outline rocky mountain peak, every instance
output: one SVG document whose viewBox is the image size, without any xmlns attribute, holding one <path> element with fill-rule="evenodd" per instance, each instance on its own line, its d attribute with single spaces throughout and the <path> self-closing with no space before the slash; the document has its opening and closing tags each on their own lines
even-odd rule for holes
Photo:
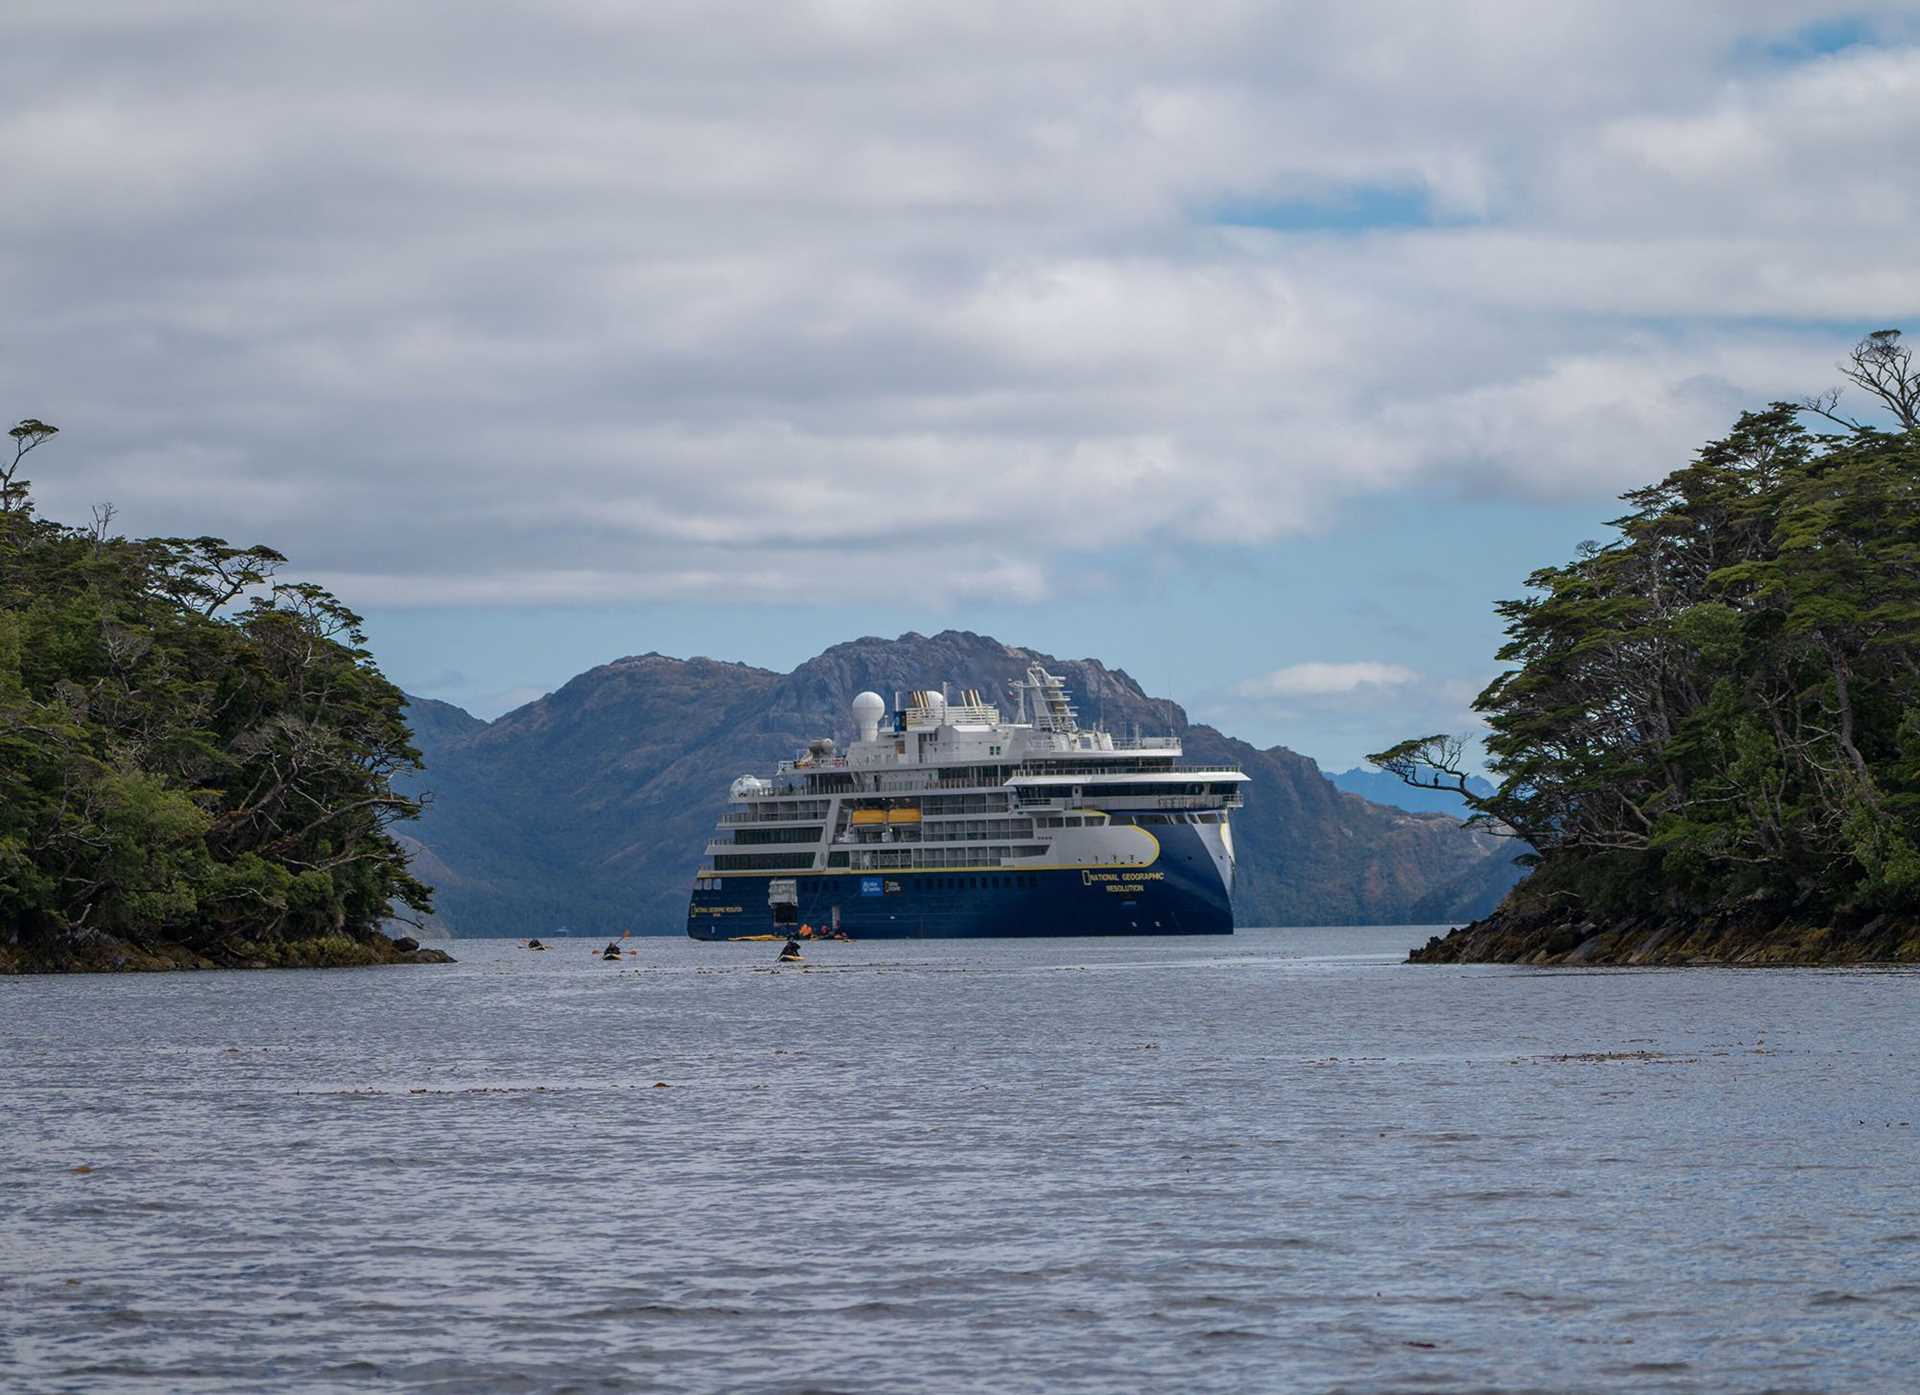
<svg viewBox="0 0 1920 1395">
<path fill-rule="evenodd" d="M 1442 920 L 1488 909 L 1514 879 L 1510 846 L 1494 845 L 1440 816 L 1414 817 L 1339 793 L 1309 760 L 1281 747 L 1262 751 L 1190 721 L 1178 704 L 1148 695 L 1131 676 L 1094 658 L 1066 659 L 965 630 L 856 639 L 835 645 L 784 675 L 741 663 L 649 653 L 621 658 L 583 673 L 548 695 L 488 725 L 444 704 L 415 699 L 415 730 L 430 770 L 413 784 L 436 795 L 425 818 L 408 830 L 423 847 L 445 921 L 461 934 L 549 933 L 556 926 L 683 930 L 687 886 L 735 776 L 769 769 L 816 737 L 851 738 L 850 703 L 857 692 L 971 687 L 1012 715 L 1006 686 L 1035 661 L 1066 679 L 1085 725 L 1100 722 L 1117 733 L 1181 734 L 1190 761 L 1238 763 L 1255 778 L 1234 825 L 1242 870 L 1236 900 L 1242 924 L 1323 924 Z"/>
</svg>

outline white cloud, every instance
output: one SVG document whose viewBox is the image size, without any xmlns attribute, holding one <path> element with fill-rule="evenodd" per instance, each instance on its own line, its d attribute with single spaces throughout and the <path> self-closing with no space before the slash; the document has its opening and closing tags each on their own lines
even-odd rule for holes
<svg viewBox="0 0 1920 1395">
<path fill-rule="evenodd" d="M 1407 667 L 1378 661 L 1334 662 L 1304 661 L 1234 685 L 1234 695 L 1243 698 L 1320 698 L 1350 695 L 1362 690 L 1399 688 L 1420 681 L 1420 675 Z"/>
<path fill-rule="evenodd" d="M 1920 50 L 1910 5 L 1874 2 L 1852 10 L 1883 42 L 1790 64 L 1756 55 L 1832 12 L 1824 3 L 1302 4 L 813 5 L 273 6 L 22 0 L 0 18 L 0 40 L 27 81 L 0 98 L 1 362 L 14 410 L 63 425 L 62 455 L 35 474 L 44 508 L 71 518 L 110 493 L 130 528 L 268 539 L 363 606 L 708 594 L 778 598 L 826 594 L 833 574 L 910 564 L 960 593 L 1043 596 L 1117 545 L 1268 543 L 1400 488 L 1596 501 L 1665 472 L 1745 404 L 1824 388 L 1850 333 L 1920 315 L 1907 234 L 1920 214 Z M 1433 210 L 1443 225 L 1311 230 L 1213 226 L 1208 209 L 1359 203 L 1384 190 Z"/>
</svg>

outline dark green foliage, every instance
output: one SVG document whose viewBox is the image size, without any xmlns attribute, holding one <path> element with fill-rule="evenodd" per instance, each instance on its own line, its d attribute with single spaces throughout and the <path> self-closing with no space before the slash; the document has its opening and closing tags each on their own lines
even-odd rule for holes
<svg viewBox="0 0 1920 1395">
<path fill-rule="evenodd" d="M 1602 920 L 1653 911 L 1749 905 L 1822 925 L 1920 906 L 1920 437 L 1896 397 L 1882 397 L 1902 428 L 1890 435 L 1859 426 L 1840 436 L 1811 436 L 1797 421 L 1809 404 L 1754 412 L 1660 484 L 1628 494 L 1618 541 L 1528 578 L 1533 595 L 1501 605 L 1509 640 L 1499 657 L 1511 667 L 1478 698 L 1499 791 L 1470 802 L 1537 848 L 1542 863 L 1525 895 L 1548 893 Z M 1405 776 L 1458 764 L 1445 738 L 1421 738 L 1373 758 Z M 1904 388 L 1907 363 L 1895 334 L 1883 331 L 1855 353 Z"/>
<path fill-rule="evenodd" d="M 420 808 L 391 788 L 394 775 L 419 765 L 403 715 L 403 696 L 374 668 L 354 614 L 317 586 L 272 581 L 282 557 L 267 548 L 236 549 L 212 538 L 132 541 L 107 535 L 105 516 L 89 531 L 37 519 L 21 481 L 0 470 L 0 941 L 49 964 L 97 937 L 216 955 L 228 944 L 369 933 L 397 902 L 425 912 L 429 897 L 386 827 Z M 14 431 L 17 458 L 54 432 L 30 421 Z"/>
</svg>

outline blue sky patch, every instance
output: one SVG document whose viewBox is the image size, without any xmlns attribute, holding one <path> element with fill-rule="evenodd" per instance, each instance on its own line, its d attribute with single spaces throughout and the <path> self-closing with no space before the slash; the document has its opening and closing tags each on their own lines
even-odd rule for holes
<svg viewBox="0 0 1920 1395">
<path fill-rule="evenodd" d="M 1281 231 L 1352 231 L 1430 226 L 1436 222 L 1425 191 L 1407 187 L 1374 186 L 1362 187 L 1320 199 L 1229 199 L 1207 209 L 1204 221 L 1225 226 L 1250 227 Z"/>
<path fill-rule="evenodd" d="M 1755 41 L 1749 51 L 1755 56 L 1781 63 L 1802 62 L 1877 42 L 1877 34 L 1872 24 L 1861 16 L 1836 16 L 1814 22 L 1784 37 Z"/>
</svg>

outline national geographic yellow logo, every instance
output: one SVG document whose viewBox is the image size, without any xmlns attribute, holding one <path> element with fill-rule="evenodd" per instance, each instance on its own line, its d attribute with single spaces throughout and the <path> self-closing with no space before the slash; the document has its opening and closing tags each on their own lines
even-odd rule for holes
<svg viewBox="0 0 1920 1395">
<path fill-rule="evenodd" d="M 1101 886 L 1108 892 L 1119 894 L 1134 894 L 1140 891 L 1144 883 L 1165 880 L 1164 871 L 1123 871 L 1117 872 L 1082 870 L 1083 886 Z"/>
</svg>

